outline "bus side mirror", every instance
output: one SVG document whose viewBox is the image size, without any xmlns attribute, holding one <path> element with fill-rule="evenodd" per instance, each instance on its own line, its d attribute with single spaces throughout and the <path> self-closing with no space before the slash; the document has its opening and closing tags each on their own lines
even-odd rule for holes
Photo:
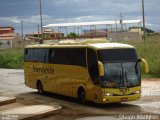
<svg viewBox="0 0 160 120">
<path fill-rule="evenodd" d="M 144 71 L 145 73 L 149 73 L 149 67 L 148 63 L 145 59 L 141 58 L 142 59 L 138 59 L 138 61 L 142 62 L 144 67 Z"/>
<path fill-rule="evenodd" d="M 102 63 L 103 62 L 98 61 L 98 65 L 99 73 L 100 76 L 104 76 L 104 67 Z"/>
</svg>

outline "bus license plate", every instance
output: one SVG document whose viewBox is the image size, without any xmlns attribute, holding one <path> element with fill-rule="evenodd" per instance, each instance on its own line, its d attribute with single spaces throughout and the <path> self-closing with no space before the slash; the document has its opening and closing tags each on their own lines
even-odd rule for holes
<svg viewBox="0 0 160 120">
<path fill-rule="evenodd" d="M 121 98 L 121 102 L 125 102 L 128 101 L 128 98 Z"/>
</svg>

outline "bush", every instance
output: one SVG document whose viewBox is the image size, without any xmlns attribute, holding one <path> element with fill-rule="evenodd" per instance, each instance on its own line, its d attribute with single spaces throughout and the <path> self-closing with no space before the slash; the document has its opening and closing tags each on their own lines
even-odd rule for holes
<svg viewBox="0 0 160 120">
<path fill-rule="evenodd" d="M 147 60 L 149 64 L 150 70 L 150 74 L 142 74 L 146 77 L 160 77 L 160 35 L 156 35 L 152 36 L 148 36 L 144 45 L 144 41 L 131 40 L 129 41 L 120 41 L 120 42 L 133 45 L 137 49 L 138 55 L 139 53 L 140 58 L 143 58 Z M 0 68 L 17 68 L 15 69 L 23 68 L 23 50 L 21 49 L 17 49 L 13 50 L 0 50 Z"/>
<path fill-rule="evenodd" d="M 23 50 L 17 49 L 15 50 L 1 50 L 0 53 L 0 68 L 11 68 L 18 69 L 23 68 Z"/>
</svg>

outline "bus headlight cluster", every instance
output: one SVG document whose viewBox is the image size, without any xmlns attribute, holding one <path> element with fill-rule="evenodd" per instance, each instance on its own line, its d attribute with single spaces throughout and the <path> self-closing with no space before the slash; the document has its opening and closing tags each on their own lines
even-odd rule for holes
<svg viewBox="0 0 160 120">
<path fill-rule="evenodd" d="M 136 94 L 140 94 L 142 92 L 140 90 L 138 91 L 133 92 Z"/>
<path fill-rule="evenodd" d="M 113 93 L 111 93 L 103 92 L 103 95 L 108 96 L 113 96 Z"/>
</svg>

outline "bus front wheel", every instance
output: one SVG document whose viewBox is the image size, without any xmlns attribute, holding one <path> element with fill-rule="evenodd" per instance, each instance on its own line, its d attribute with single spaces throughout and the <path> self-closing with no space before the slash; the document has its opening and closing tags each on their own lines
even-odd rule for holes
<svg viewBox="0 0 160 120">
<path fill-rule="evenodd" d="M 38 81 L 37 84 L 37 88 L 39 93 L 42 94 L 43 94 L 44 90 L 43 92 L 43 87 L 41 81 Z"/>
<path fill-rule="evenodd" d="M 84 104 L 86 101 L 86 94 L 84 89 L 82 88 L 81 87 L 78 91 L 78 100 L 82 103 Z"/>
</svg>

